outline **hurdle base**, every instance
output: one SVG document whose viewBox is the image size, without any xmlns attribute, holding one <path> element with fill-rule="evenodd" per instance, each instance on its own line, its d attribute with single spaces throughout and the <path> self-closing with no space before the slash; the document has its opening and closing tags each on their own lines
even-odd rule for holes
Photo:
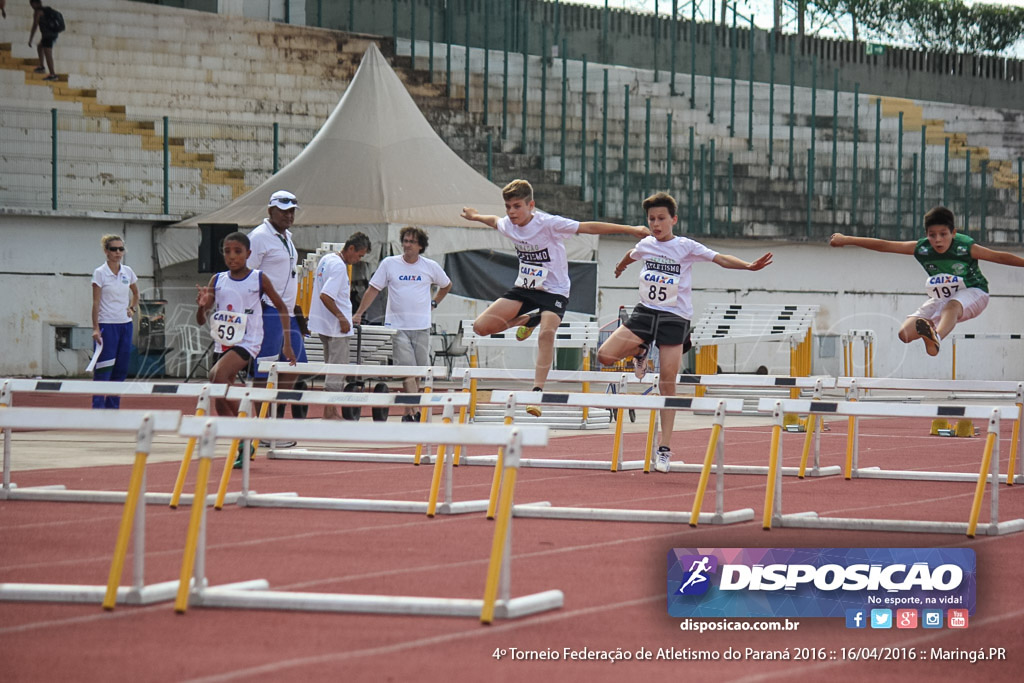
<svg viewBox="0 0 1024 683">
<path fill-rule="evenodd" d="M 5 499 L 12 500 L 26 500 L 56 502 L 78 502 L 123 504 L 127 496 L 127 492 L 91 490 L 69 490 L 62 486 L 58 487 L 38 486 L 40 487 L 22 487 L 15 489 L 11 489 Z M 145 504 L 168 506 L 173 498 L 171 493 L 145 492 L 144 497 Z M 232 492 L 225 495 L 225 502 L 231 504 L 238 502 L 241 492 Z M 191 505 L 193 494 L 184 494 L 180 496 L 179 505 Z M 216 500 L 216 494 L 209 494 L 207 498 L 207 504 L 213 504 Z"/>
<path fill-rule="evenodd" d="M 520 459 L 519 467 L 570 469 L 603 470 L 610 470 L 612 461 L 529 458 Z M 480 456 L 464 456 L 460 458 L 460 465 L 496 466 L 497 455 L 482 455 Z M 644 460 L 622 461 L 617 470 L 642 470 L 644 466 Z"/>
<path fill-rule="evenodd" d="M 613 509 L 607 508 L 579 508 L 544 506 L 532 504 L 513 505 L 512 512 L 514 517 L 522 517 L 592 521 L 644 522 L 659 523 L 690 524 L 691 513 L 670 511 Z M 698 514 L 698 523 L 702 524 L 723 525 L 740 523 L 753 520 L 755 514 L 753 509 L 746 508 L 721 513 L 703 513 Z"/>
<path fill-rule="evenodd" d="M 768 467 L 764 466 L 723 465 L 724 474 L 739 474 L 762 475 L 768 474 Z M 836 465 L 821 467 L 816 469 L 808 467 L 805 472 L 804 477 L 816 477 L 837 476 L 842 474 L 842 468 Z M 670 463 L 670 472 L 702 473 L 702 465 L 698 464 L 676 463 Z M 782 467 L 782 476 L 799 476 L 799 467 Z M 717 472 L 717 466 L 713 466 L 712 473 Z"/>
<path fill-rule="evenodd" d="M 0 584 L 0 601 L 25 602 L 54 602 L 80 604 L 102 604 L 106 598 L 107 586 L 94 585 L 9 583 Z M 116 603 L 120 605 L 147 605 L 175 600 L 179 584 L 178 580 L 174 580 L 140 587 L 122 586 L 117 588 Z M 265 580 L 256 580 L 223 585 L 219 587 L 240 590 L 266 589 L 269 585 Z"/>
<path fill-rule="evenodd" d="M 251 494 L 244 499 L 244 504 L 249 507 L 285 508 L 327 510 L 394 512 L 420 514 L 426 514 L 428 510 L 428 502 L 413 501 L 362 499 L 324 498 L 277 494 Z M 489 500 L 477 500 L 446 503 L 438 503 L 434 514 L 462 514 L 486 511 L 489 506 Z"/>
<path fill-rule="evenodd" d="M 415 464 L 415 456 L 410 454 L 377 453 L 369 452 L 320 451 L 305 449 L 275 449 L 267 451 L 267 458 L 274 460 L 297 460 L 386 463 Z M 423 453 L 420 459 L 420 464 L 433 464 L 435 460 L 433 454 Z"/>
<path fill-rule="evenodd" d="M 977 483 L 979 477 L 978 473 L 923 471 L 888 470 L 873 468 L 859 468 L 850 475 L 855 479 L 883 479 L 948 482 L 960 482 Z M 1008 482 L 1006 474 L 1000 474 L 998 481 L 1004 484 Z M 985 476 L 987 482 L 990 476 Z M 1019 480 L 1016 475 L 1014 481 Z"/>
<path fill-rule="evenodd" d="M 484 600 L 399 596 L 290 592 L 265 590 L 253 592 L 220 587 L 193 591 L 189 604 L 200 607 L 222 607 L 248 609 L 267 609 L 287 611 L 302 611 L 423 616 L 480 617 Z M 495 617 L 512 619 L 561 608 L 564 603 L 564 596 L 561 590 L 549 590 L 544 592 L 513 598 L 507 601 L 499 600 L 495 606 Z"/>
<path fill-rule="evenodd" d="M 796 513 L 773 517 L 772 527 L 828 529 L 867 531 L 914 532 L 967 535 L 968 526 L 967 522 L 942 522 L 922 520 L 906 520 L 820 517 L 814 512 Z M 1024 519 L 1014 519 L 994 524 L 979 522 L 975 534 L 993 536 L 1006 535 L 1024 531 Z"/>
</svg>

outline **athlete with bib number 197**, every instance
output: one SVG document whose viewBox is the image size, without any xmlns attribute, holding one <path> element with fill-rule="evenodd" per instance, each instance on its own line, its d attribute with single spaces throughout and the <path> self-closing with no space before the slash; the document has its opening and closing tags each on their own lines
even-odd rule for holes
<svg viewBox="0 0 1024 683">
<path fill-rule="evenodd" d="M 475 208 L 465 207 L 461 214 L 464 219 L 482 223 L 497 230 L 514 242 L 519 258 L 518 274 L 514 285 L 474 320 L 474 333 L 481 336 L 491 335 L 519 325 L 516 338 L 525 341 L 539 325 L 538 347 L 535 370 L 534 391 L 542 391 L 552 364 L 556 331 L 566 310 L 570 287 L 567 258 L 564 241 L 576 234 L 626 234 L 641 238 L 651 234 L 644 226 L 629 226 L 600 222 L 581 222 L 535 210 L 533 189 L 528 181 L 516 179 L 502 189 L 507 216 L 480 215 Z M 529 414 L 540 417 L 541 407 L 532 405 L 525 408 Z"/>
<path fill-rule="evenodd" d="M 981 272 L 978 261 L 988 261 L 1010 266 L 1024 267 L 1024 258 L 1008 252 L 995 250 L 981 246 L 968 236 L 956 231 L 954 214 L 946 207 L 938 206 L 925 213 L 924 220 L 926 237 L 915 241 L 894 241 L 872 238 L 848 236 L 837 232 L 830 237 L 830 245 L 834 247 L 855 246 L 879 252 L 912 255 L 928 273 L 924 288 L 929 298 L 903 322 L 898 334 L 900 340 L 906 344 L 922 338 L 928 355 L 935 356 L 939 354 L 941 340 L 949 335 L 957 324 L 979 316 L 989 302 L 988 282 Z"/>
</svg>

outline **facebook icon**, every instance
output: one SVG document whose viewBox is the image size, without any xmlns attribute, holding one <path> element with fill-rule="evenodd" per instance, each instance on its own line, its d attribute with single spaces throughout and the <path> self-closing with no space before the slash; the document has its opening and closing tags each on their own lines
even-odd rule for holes
<svg viewBox="0 0 1024 683">
<path fill-rule="evenodd" d="M 867 622 L 866 611 L 862 609 L 846 609 L 846 628 L 862 629 L 867 627 Z"/>
</svg>

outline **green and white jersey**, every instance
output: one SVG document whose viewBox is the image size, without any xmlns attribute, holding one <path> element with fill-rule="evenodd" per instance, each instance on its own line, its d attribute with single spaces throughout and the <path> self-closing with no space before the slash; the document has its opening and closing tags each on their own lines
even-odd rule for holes
<svg viewBox="0 0 1024 683">
<path fill-rule="evenodd" d="M 914 256 L 930 276 L 940 274 L 951 274 L 960 277 L 968 288 L 977 287 L 988 293 L 988 282 L 981 272 L 979 262 L 970 255 L 971 247 L 975 242 L 971 237 L 957 232 L 953 237 L 952 243 L 946 252 L 940 254 L 934 250 L 926 238 L 919 240 L 915 248 Z"/>
</svg>

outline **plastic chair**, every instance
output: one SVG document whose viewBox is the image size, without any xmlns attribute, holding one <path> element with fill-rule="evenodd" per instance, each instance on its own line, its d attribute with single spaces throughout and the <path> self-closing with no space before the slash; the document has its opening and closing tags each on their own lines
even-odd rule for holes
<svg viewBox="0 0 1024 683">
<path fill-rule="evenodd" d="M 453 369 L 454 359 L 460 357 L 468 357 L 468 348 L 463 342 L 463 337 L 461 323 L 458 332 L 453 335 L 446 332 L 435 327 L 435 334 L 441 337 L 441 349 L 434 352 L 431 361 L 432 365 L 439 358 L 443 359 L 448 370 L 450 376 Z"/>
<path fill-rule="evenodd" d="M 195 371 L 205 360 L 210 346 L 204 347 L 201 328 L 195 325 L 186 324 L 179 327 L 179 339 L 180 351 L 185 356 L 186 372 L 186 383 L 191 378 Z M 193 358 L 198 361 L 193 365 Z"/>
</svg>

